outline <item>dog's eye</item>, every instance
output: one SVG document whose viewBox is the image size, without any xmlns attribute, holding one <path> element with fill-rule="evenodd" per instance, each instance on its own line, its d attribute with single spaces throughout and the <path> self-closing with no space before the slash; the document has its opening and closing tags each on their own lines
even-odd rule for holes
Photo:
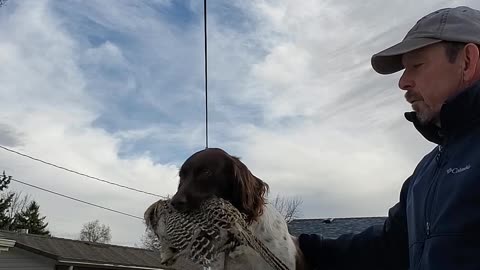
<svg viewBox="0 0 480 270">
<path fill-rule="evenodd" d="M 202 172 L 202 174 L 208 176 L 212 175 L 212 172 L 208 169 L 203 169 Z"/>
</svg>

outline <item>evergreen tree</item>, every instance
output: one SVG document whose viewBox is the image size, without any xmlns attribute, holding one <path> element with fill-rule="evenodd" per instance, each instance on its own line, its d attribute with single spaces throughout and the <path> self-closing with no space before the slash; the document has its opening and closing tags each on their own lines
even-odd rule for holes
<svg viewBox="0 0 480 270">
<path fill-rule="evenodd" d="M 14 194 L 8 194 L 10 195 L 3 197 L 5 198 L 0 198 L 0 229 L 4 230 L 8 230 L 12 227 L 13 220 L 8 213 Z M 9 183 L 10 183 L 11 176 L 6 176 L 5 171 L 4 171 L 2 176 L 0 178 L 0 191 L 2 191 L 7 188 Z"/>
<path fill-rule="evenodd" d="M 10 230 L 13 223 L 14 219 L 9 217 L 8 213 L 10 206 L 10 204 L 13 198 L 14 194 L 10 194 L 9 196 L 4 199 L 0 198 L 0 229 L 3 230 Z"/>
<path fill-rule="evenodd" d="M 45 217 L 40 217 L 39 209 L 39 205 L 33 200 L 28 207 L 23 211 L 19 213 L 15 216 L 14 227 L 16 229 L 28 229 L 29 234 L 50 235 L 50 232 L 46 228 L 49 224 L 44 222 Z"/>
</svg>

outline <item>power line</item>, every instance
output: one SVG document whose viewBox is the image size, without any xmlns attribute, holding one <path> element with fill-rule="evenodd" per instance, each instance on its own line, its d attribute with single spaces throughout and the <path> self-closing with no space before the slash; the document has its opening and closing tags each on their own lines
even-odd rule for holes
<svg viewBox="0 0 480 270">
<path fill-rule="evenodd" d="M 205 73 L 205 140 L 206 148 L 208 148 L 208 77 L 207 66 L 208 68 L 207 61 L 207 0 L 204 0 L 204 51 L 205 65 L 204 69 Z"/>
<path fill-rule="evenodd" d="M 109 211 L 113 212 L 127 216 L 138 219 L 144 220 L 145 219 L 134 215 L 133 215 L 116 210 L 85 201 L 56 192 L 47 189 L 31 184 L 18 180 L 19 179 L 10 178 L 10 180 L 19 183 L 47 192 L 53 194 L 82 203 Z"/>
<path fill-rule="evenodd" d="M 92 176 L 70 169 L 61 166 L 36 158 L 29 155 L 25 154 L 19 152 L 0 145 L 0 149 L 2 149 L 10 152 L 30 159 L 62 170 L 79 175 L 85 177 L 98 181 L 113 185 L 119 187 L 138 192 L 165 199 L 167 197 L 134 188 L 123 185 L 106 180 L 96 177 Z"/>
</svg>

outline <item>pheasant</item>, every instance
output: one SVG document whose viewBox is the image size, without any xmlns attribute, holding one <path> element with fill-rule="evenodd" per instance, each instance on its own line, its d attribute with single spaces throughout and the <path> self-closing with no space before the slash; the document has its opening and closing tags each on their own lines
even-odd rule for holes
<svg viewBox="0 0 480 270">
<path fill-rule="evenodd" d="M 150 206 L 145 213 L 145 220 L 148 228 L 155 232 L 160 241 L 162 262 L 167 266 L 173 265 L 178 258 L 186 257 L 193 263 L 206 269 L 210 268 L 222 252 L 226 261 L 228 253 L 232 251 L 237 247 L 243 245 L 249 246 L 254 250 L 275 270 L 288 270 L 289 268 L 278 258 L 259 240 L 254 236 L 250 230 L 243 214 L 229 202 L 220 198 L 213 198 L 203 202 L 198 209 L 188 212 L 177 212 L 170 204 L 170 200 L 160 200 Z"/>
</svg>

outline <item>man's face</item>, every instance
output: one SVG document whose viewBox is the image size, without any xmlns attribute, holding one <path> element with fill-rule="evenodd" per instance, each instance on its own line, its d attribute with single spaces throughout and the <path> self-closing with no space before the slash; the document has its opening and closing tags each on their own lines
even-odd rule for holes
<svg viewBox="0 0 480 270">
<path fill-rule="evenodd" d="M 446 54 L 444 44 L 438 43 L 427 47 L 404 54 L 402 58 L 402 62 L 405 68 L 404 72 L 399 81 L 399 88 L 406 90 L 405 97 L 412 107 L 421 123 L 426 124 L 438 121 L 441 108 L 446 100 L 461 91 L 463 82 L 463 73 L 462 50 L 453 64 L 449 60 Z"/>
</svg>

